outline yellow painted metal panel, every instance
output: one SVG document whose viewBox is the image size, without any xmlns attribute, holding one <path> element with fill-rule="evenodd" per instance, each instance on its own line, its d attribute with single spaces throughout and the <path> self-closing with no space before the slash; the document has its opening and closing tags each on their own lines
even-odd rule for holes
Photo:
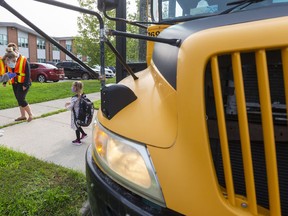
<svg viewBox="0 0 288 216">
<path fill-rule="evenodd" d="M 266 164 L 269 196 L 270 212 L 271 215 L 276 216 L 281 215 L 280 200 L 279 187 L 277 166 L 276 151 L 274 133 L 272 114 L 272 109 L 271 105 L 270 92 L 268 72 L 266 61 L 266 54 L 265 50 L 260 50 L 256 52 L 256 64 L 258 80 L 259 92 L 261 111 L 263 130 L 264 141 Z"/>
<path fill-rule="evenodd" d="M 253 52 L 258 49 L 265 48 L 269 49 L 277 47 L 287 46 L 288 24 L 286 17 L 272 19 L 219 27 L 198 32 L 192 35 L 182 42 L 177 61 L 177 91 L 167 84 L 153 63 L 147 70 L 139 73 L 139 80 L 134 81 L 130 76 L 121 82 L 133 90 L 138 99 L 119 112 L 113 119 L 107 120 L 98 112 L 99 119 L 104 126 L 112 131 L 130 139 L 142 142 L 148 146 L 164 195 L 167 207 L 186 215 L 252 215 L 249 209 L 244 209 L 239 203 L 236 195 L 234 206 L 229 203 L 217 181 L 210 150 L 205 111 L 204 80 L 206 64 L 212 56 L 241 51 Z M 273 204 L 270 215 L 274 215 L 275 209 L 280 209 Z M 271 202 L 280 203 L 277 199 Z M 246 202 L 245 197 L 242 197 L 242 201 Z M 275 174 L 268 172 L 268 176 Z M 258 39 L 261 34 L 261 40 Z M 264 211 L 266 215 L 270 214 Z"/>
<path fill-rule="evenodd" d="M 232 60 L 233 74 L 236 94 L 237 106 L 238 117 L 240 134 L 241 140 L 242 153 L 244 169 L 245 181 L 247 198 L 248 202 L 248 207 L 253 214 L 257 215 L 258 212 L 257 207 L 255 187 L 254 180 L 253 166 L 252 161 L 250 141 L 248 123 L 246 108 L 246 103 L 245 98 L 243 78 L 241 60 L 239 51 L 232 54 Z"/>
<path fill-rule="evenodd" d="M 153 68 L 150 67 L 142 72 L 138 72 L 137 75 L 139 79 L 134 81 L 131 76 L 127 79 L 123 80 L 121 84 L 126 85 L 135 93 L 138 98 L 119 112 L 110 120 L 105 119 L 99 111 L 98 117 L 103 125 L 118 134 L 120 134 L 125 137 L 131 137 L 136 141 L 151 145 L 155 145 L 163 148 L 167 148 L 174 144 L 177 133 L 177 127 L 176 96 L 176 91 L 168 84 L 163 79 L 160 74 L 156 72 Z M 134 128 L 130 126 L 134 124 Z"/>
<path fill-rule="evenodd" d="M 161 31 L 162 31 L 170 25 L 151 25 L 153 26 L 149 26 L 147 30 L 149 36 L 156 37 L 159 35 Z M 148 67 L 151 63 L 152 55 L 153 54 L 154 46 L 155 42 L 151 41 L 147 41 L 147 47 L 146 56 L 146 60 Z"/>
<path fill-rule="evenodd" d="M 223 162 L 225 177 L 225 179 L 227 190 L 228 199 L 232 205 L 235 205 L 235 196 L 233 180 L 232 175 L 232 171 L 230 159 L 230 155 L 229 151 L 227 134 L 223 104 L 221 86 L 219 72 L 219 68 L 218 63 L 217 56 L 215 56 L 211 58 L 211 63 L 213 82 L 213 86 L 214 90 L 216 107 L 218 124 L 221 147 Z"/>
</svg>

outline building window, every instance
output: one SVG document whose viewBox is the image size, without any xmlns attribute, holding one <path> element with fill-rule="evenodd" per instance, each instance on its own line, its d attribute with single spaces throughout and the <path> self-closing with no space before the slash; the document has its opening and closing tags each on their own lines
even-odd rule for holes
<svg viewBox="0 0 288 216">
<path fill-rule="evenodd" d="M 53 44 L 53 48 L 51 48 L 55 51 L 59 51 L 59 48 L 54 45 Z"/>
<path fill-rule="evenodd" d="M 8 44 L 7 35 L 1 34 L 0 35 L 0 45 L 7 45 Z"/>
<path fill-rule="evenodd" d="M 18 40 L 18 47 L 28 48 L 28 39 L 27 38 L 19 37 Z"/>
<path fill-rule="evenodd" d="M 38 57 L 37 62 L 41 63 L 45 63 L 46 61 L 46 59 L 43 59 L 39 58 Z"/>
<path fill-rule="evenodd" d="M 45 49 L 45 40 L 37 38 L 37 49 Z"/>
<path fill-rule="evenodd" d="M 66 40 L 66 49 L 71 52 L 72 52 L 72 41 L 68 40 L 67 42 Z"/>
<path fill-rule="evenodd" d="M 56 63 L 60 62 L 60 59 L 53 59 L 53 62 Z"/>
<path fill-rule="evenodd" d="M 71 52 L 72 52 L 72 46 L 70 44 L 66 44 L 66 49 Z"/>
</svg>

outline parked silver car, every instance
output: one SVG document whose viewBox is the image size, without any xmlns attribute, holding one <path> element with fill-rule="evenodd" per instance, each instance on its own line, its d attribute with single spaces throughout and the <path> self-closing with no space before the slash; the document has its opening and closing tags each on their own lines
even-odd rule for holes
<svg viewBox="0 0 288 216">
<path fill-rule="evenodd" d="M 105 77 L 107 78 L 111 78 L 115 77 L 115 73 L 110 69 L 105 67 L 104 70 L 105 68 Z M 100 75 L 100 66 L 98 65 L 94 65 L 93 64 L 92 69 Z"/>
</svg>

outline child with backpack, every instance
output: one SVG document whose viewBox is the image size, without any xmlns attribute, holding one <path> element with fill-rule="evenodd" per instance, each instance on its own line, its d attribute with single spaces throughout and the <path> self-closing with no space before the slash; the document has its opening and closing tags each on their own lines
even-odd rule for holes
<svg viewBox="0 0 288 216">
<path fill-rule="evenodd" d="M 71 91 L 74 93 L 76 93 L 75 95 L 71 97 L 71 101 L 66 103 L 65 106 L 68 110 L 71 110 L 71 127 L 74 131 L 75 130 L 76 135 L 76 139 L 72 141 L 72 144 L 76 145 L 80 145 L 82 144 L 81 140 L 87 137 L 87 135 L 82 128 L 77 122 L 78 115 L 79 111 L 80 100 L 82 96 L 83 92 L 83 83 L 80 81 L 76 81 L 72 83 Z M 80 136 L 81 133 L 81 138 Z"/>
</svg>

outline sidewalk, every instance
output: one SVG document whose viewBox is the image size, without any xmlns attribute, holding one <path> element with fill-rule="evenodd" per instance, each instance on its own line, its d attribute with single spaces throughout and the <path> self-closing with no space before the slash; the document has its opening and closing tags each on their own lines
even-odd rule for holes
<svg viewBox="0 0 288 216">
<path fill-rule="evenodd" d="M 71 111 L 66 112 L 63 112 L 43 118 L 35 119 L 30 122 L 26 122 L 3 128 L 4 132 L 4 136 L 0 137 L 0 144 L 11 148 L 16 151 L 22 152 L 48 162 L 52 162 L 59 165 L 85 173 L 85 155 L 87 147 L 92 143 L 92 125 L 83 129 L 89 136 L 83 141 L 81 146 L 75 146 L 70 143 L 76 138 L 75 132 L 70 127 Z M 34 116 L 38 117 L 44 114 L 65 108 L 64 105 L 71 98 L 66 98 L 35 104 L 30 104 Z M 14 119 L 19 116 L 19 108 L 10 108 L 12 109 L 0 110 L 0 125 L 2 126 L 10 123 L 14 123 Z M 97 93 L 87 94 L 87 97 L 92 101 L 100 100 L 100 92 Z"/>
</svg>

